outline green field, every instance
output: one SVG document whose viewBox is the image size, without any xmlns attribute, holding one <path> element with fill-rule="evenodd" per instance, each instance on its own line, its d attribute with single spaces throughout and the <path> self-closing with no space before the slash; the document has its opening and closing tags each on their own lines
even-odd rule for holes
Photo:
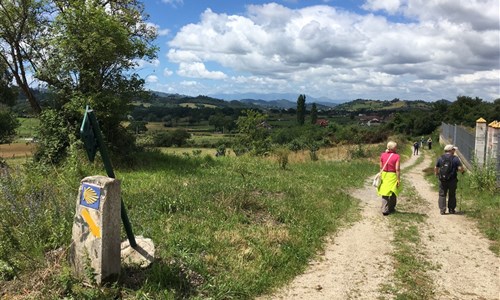
<svg viewBox="0 0 500 300">
<path fill-rule="evenodd" d="M 33 137 L 36 129 L 39 124 L 39 122 L 38 118 L 18 118 L 20 125 L 16 130 L 17 134 L 16 140 L 20 142 L 26 141 L 26 139 L 29 139 Z"/>
</svg>

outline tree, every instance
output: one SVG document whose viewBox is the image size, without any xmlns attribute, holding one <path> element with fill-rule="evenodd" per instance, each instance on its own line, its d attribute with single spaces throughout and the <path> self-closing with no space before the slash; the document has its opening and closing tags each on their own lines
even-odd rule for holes
<svg viewBox="0 0 500 300">
<path fill-rule="evenodd" d="M 8 106 L 11 106 L 15 104 L 16 97 L 15 90 L 12 88 L 10 83 L 12 79 L 12 77 L 8 71 L 6 65 L 0 60 L 0 144 L 5 143 L 10 143 L 13 139 L 16 133 L 16 128 L 20 125 L 16 117 Z"/>
<path fill-rule="evenodd" d="M 217 113 L 215 114 L 210 116 L 209 119 L 209 125 L 213 125 L 215 131 L 223 131 L 224 123 L 224 115 L 221 113 Z"/>
<path fill-rule="evenodd" d="M 42 34 L 46 32 L 46 26 L 49 15 L 44 1 L 26 0 L 10 0 L 6 1 L 0 1 L 0 60 L 5 64 L 19 86 L 26 96 L 33 110 L 37 115 L 42 111 L 41 107 L 30 88 L 30 81 L 29 77 L 30 71 L 36 71 L 37 67 L 40 62 L 40 43 Z"/>
<path fill-rule="evenodd" d="M 257 155 L 262 155 L 271 150 L 270 143 L 269 131 L 266 125 L 267 116 L 254 110 L 244 110 L 242 116 L 239 117 L 236 122 L 240 136 L 237 147 L 238 148 L 247 150 L 241 152 L 251 151 Z"/>
<path fill-rule="evenodd" d="M 8 70 L 7 71 L 7 67 L 0 59 L 0 104 L 4 104 L 10 106 L 14 105 L 17 97 L 16 96 L 15 92 L 12 86 L 11 87 L 12 76 Z"/>
<path fill-rule="evenodd" d="M 316 103 L 313 103 L 311 109 L 311 124 L 316 124 L 316 122 L 318 118 L 318 113 Z"/>
<path fill-rule="evenodd" d="M 301 94 L 302 95 L 299 95 L 297 102 L 297 121 L 299 125 L 303 125 L 305 122 L 306 104 L 305 105 L 306 100 L 306 96 Z"/>
<path fill-rule="evenodd" d="M 155 30 L 146 25 L 143 6 L 136 0 L 120 0 L 116 1 L 92 0 L 59 1 L 55 0 L 11 0 L 0 2 L 0 56 L 8 65 L 18 84 L 26 94 L 34 111 L 40 113 L 43 109 L 35 98 L 26 79 L 29 70 L 41 82 L 46 84 L 54 93 L 56 97 L 52 108 L 62 121 L 62 126 L 69 129 L 68 134 L 76 135 L 85 105 L 89 104 L 95 111 L 103 132 L 113 153 L 128 154 L 133 141 L 120 123 L 130 110 L 132 100 L 140 96 L 143 91 L 144 80 L 140 79 L 132 70 L 137 59 L 153 59 L 157 48 L 151 44 L 156 35 Z M 59 143 L 63 148 L 70 139 L 66 135 Z M 42 133 L 40 138 L 45 138 Z"/>
<path fill-rule="evenodd" d="M 20 125 L 17 119 L 7 106 L 0 104 L 0 144 L 6 143 L 10 143 L 16 135 L 16 128 Z"/>
</svg>

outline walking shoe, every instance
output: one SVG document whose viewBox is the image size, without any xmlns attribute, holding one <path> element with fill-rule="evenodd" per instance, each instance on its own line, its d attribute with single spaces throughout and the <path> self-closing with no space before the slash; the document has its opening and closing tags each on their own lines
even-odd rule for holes
<svg viewBox="0 0 500 300">
<path fill-rule="evenodd" d="M 442 215 L 445 215 L 445 211 L 440 211 L 441 216 Z"/>
<path fill-rule="evenodd" d="M 455 214 L 455 209 L 449 209 L 449 214 Z"/>
<path fill-rule="evenodd" d="M 384 212 L 382 214 L 385 216 L 387 216 L 391 213 L 387 212 Z"/>
</svg>

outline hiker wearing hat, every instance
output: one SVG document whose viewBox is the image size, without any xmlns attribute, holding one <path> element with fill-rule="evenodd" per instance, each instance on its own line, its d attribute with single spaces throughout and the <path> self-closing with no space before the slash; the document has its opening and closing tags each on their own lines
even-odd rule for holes
<svg viewBox="0 0 500 300">
<path fill-rule="evenodd" d="M 439 178 L 439 196 L 438 203 L 441 215 L 444 215 L 446 211 L 446 198 L 448 194 L 448 211 L 451 215 L 455 213 L 456 203 L 456 192 L 458 179 L 457 176 L 458 171 L 464 173 L 465 171 L 459 158 L 453 154 L 458 148 L 453 145 L 447 145 L 443 148 L 445 153 L 437 160 L 434 170 L 435 175 Z"/>
</svg>

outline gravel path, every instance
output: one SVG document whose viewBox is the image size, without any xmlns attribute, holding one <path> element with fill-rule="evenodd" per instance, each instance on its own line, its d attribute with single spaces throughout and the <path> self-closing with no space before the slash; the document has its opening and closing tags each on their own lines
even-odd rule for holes
<svg viewBox="0 0 500 300">
<path fill-rule="evenodd" d="M 389 295 L 381 292 L 381 284 L 393 281 L 393 247 L 391 242 L 393 237 L 389 219 L 380 213 L 380 199 L 368 180 L 364 187 L 353 192 L 353 196 L 359 199 L 362 219 L 351 226 L 343 229 L 335 236 L 330 237 L 323 253 L 311 262 L 305 273 L 297 277 L 288 285 L 272 294 L 258 298 L 264 300 L 287 299 L 388 299 Z M 433 279 L 436 299 L 500 299 L 499 259 L 488 249 L 489 241 L 480 235 L 474 223 L 461 214 L 440 216 L 437 204 L 438 194 L 424 178 L 422 170 L 431 164 L 430 158 L 426 159 L 402 174 L 407 182 L 411 183 L 424 201 L 418 208 L 419 212 L 427 215 L 426 221 L 419 226 L 422 247 L 428 261 L 438 267 L 428 271 L 429 276 Z M 418 156 L 413 156 L 402 165 L 402 169 L 415 163 Z M 403 196 L 397 201 L 405 201 Z"/>
</svg>

